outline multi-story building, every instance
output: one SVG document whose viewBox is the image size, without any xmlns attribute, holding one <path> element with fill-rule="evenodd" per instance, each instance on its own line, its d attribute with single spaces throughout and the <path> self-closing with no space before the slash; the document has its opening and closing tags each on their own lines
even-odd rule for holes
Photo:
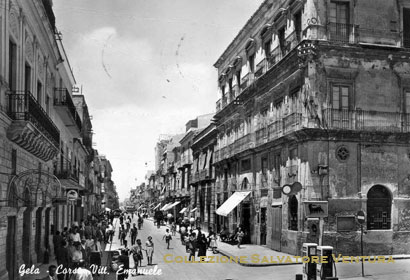
<svg viewBox="0 0 410 280">
<path fill-rule="evenodd" d="M 72 89 L 76 83 L 59 34 L 56 29 L 51 0 L 31 1 L 12 0 L 2 1 L 0 39 L 0 196 L 1 235 L 5 237 L 0 242 L 0 279 L 19 279 L 18 268 L 22 264 L 30 265 L 40 263 L 53 253 L 52 235 L 55 231 L 71 225 L 74 220 L 79 220 L 94 212 L 84 203 L 90 190 L 86 177 L 90 170 L 89 164 L 92 160 L 91 138 L 90 134 L 91 122 L 85 107 L 77 108 L 73 100 Z"/>
<path fill-rule="evenodd" d="M 239 225 L 243 227 L 250 243 L 265 244 L 274 249 L 294 254 L 300 253 L 302 242 L 311 241 L 333 246 L 339 254 L 359 254 L 360 231 L 354 217 L 361 208 L 366 214 L 364 243 L 368 254 L 400 254 L 410 252 L 409 216 L 410 194 L 408 169 L 410 165 L 409 142 L 410 81 L 409 76 L 410 1 L 348 0 L 266 0 L 249 20 L 215 64 L 218 70 L 220 95 L 215 116 L 219 133 L 215 159 L 217 192 L 224 194 L 219 203 L 225 202 L 232 196 L 244 199 L 239 205 L 226 205 L 218 212 L 226 217 L 224 222 L 232 230 Z M 313 217 L 319 217 L 318 232 L 316 237 L 308 233 Z M 286 195 L 281 193 L 282 189 L 291 192 Z"/>
<path fill-rule="evenodd" d="M 100 154 L 100 162 L 101 164 L 100 169 L 101 173 L 99 179 L 102 184 L 101 191 L 103 198 L 102 204 L 104 208 L 107 208 L 111 210 L 118 209 L 119 207 L 119 200 L 115 185 L 112 179 L 112 175 L 113 169 L 109 160 L 104 156 Z"/>
<path fill-rule="evenodd" d="M 216 229 L 215 202 L 215 172 L 213 164 L 213 155 L 217 137 L 217 131 L 215 125 L 212 123 L 200 131 L 193 139 L 191 147 L 193 155 L 192 176 L 192 185 L 194 189 L 197 211 L 195 211 L 197 215 L 200 219 L 199 223 L 202 228 L 207 229 L 209 228 Z"/>
</svg>

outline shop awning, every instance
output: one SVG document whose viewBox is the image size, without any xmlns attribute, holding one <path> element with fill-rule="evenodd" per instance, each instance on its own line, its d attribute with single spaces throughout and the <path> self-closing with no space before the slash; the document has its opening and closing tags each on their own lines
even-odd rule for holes
<svg viewBox="0 0 410 280">
<path fill-rule="evenodd" d="M 272 202 L 271 206 L 274 207 L 282 207 L 282 202 L 278 201 L 280 202 Z"/>
<path fill-rule="evenodd" d="M 155 210 L 162 204 L 160 203 L 156 205 L 153 209 L 154 210 Z"/>
<path fill-rule="evenodd" d="M 217 214 L 222 216 L 226 216 L 238 205 L 252 192 L 250 191 L 237 191 L 231 195 L 216 211 Z"/>
<path fill-rule="evenodd" d="M 166 208 L 172 204 L 173 203 L 169 203 L 165 205 L 159 210 L 161 211 L 165 211 Z"/>
<path fill-rule="evenodd" d="M 172 208 L 181 203 L 181 201 L 176 201 L 178 202 L 175 202 L 170 205 L 165 209 L 163 210 L 166 211 L 173 209 Z"/>
<path fill-rule="evenodd" d="M 194 212 L 198 209 L 196 208 L 195 208 L 191 210 L 190 213 Z"/>
<path fill-rule="evenodd" d="M 179 213 L 179 214 L 183 214 L 187 209 L 186 207 L 182 209 Z"/>
</svg>

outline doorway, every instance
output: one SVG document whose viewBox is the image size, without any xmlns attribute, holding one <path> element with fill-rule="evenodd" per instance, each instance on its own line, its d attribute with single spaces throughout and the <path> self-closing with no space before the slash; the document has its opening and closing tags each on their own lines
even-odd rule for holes
<svg viewBox="0 0 410 280">
<path fill-rule="evenodd" d="M 41 260 L 42 243 L 41 241 L 42 223 L 42 208 L 41 207 L 37 209 L 36 214 L 36 220 L 35 239 L 35 251 L 37 255 L 37 260 L 35 261 L 40 262 Z"/>
<path fill-rule="evenodd" d="M 260 245 L 266 245 L 266 237 L 267 233 L 266 226 L 266 212 L 267 212 L 265 207 L 263 207 L 261 208 L 260 217 Z"/>
<path fill-rule="evenodd" d="M 274 207 L 272 210 L 272 249 L 277 251 L 281 251 L 281 243 L 282 223 L 282 208 L 280 207 Z"/>
<path fill-rule="evenodd" d="M 241 208 L 242 208 L 241 215 L 241 225 L 242 229 L 245 234 L 243 241 L 244 244 L 249 244 L 251 240 L 251 226 L 250 228 L 251 222 L 250 224 L 251 213 L 250 204 L 248 203 L 244 203 Z"/>
<path fill-rule="evenodd" d="M 9 280 L 13 280 L 17 278 L 16 255 L 16 217 L 14 216 L 9 216 L 11 217 L 7 217 L 8 222 L 7 231 L 6 257 L 7 256 L 6 262 L 6 266 L 8 273 Z"/>
</svg>

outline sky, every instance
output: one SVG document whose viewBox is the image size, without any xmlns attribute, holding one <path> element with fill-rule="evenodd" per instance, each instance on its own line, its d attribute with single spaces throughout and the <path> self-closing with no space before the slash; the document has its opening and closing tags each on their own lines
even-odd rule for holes
<svg viewBox="0 0 410 280">
<path fill-rule="evenodd" d="M 128 196 L 130 189 L 144 182 L 147 171 L 155 169 L 154 149 L 160 135 L 184 133 L 186 123 L 197 116 L 214 112 L 217 99 L 217 70 L 212 66 L 263 1 L 261 0 L 72 0 L 68 1 L 53 0 L 57 29 L 62 33 L 63 43 L 76 79 L 77 86 L 81 87 L 92 116 L 94 149 L 109 159 L 113 168 L 112 179 L 116 186 L 121 201 Z"/>
</svg>

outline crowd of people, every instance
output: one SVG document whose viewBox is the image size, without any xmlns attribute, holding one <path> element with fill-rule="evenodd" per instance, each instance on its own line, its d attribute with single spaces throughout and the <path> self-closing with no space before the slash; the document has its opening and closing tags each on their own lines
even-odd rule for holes
<svg viewBox="0 0 410 280">
<path fill-rule="evenodd" d="M 54 251 L 57 263 L 57 266 L 61 267 L 60 272 L 67 272 L 57 274 L 55 279 L 62 280 L 92 279 L 92 275 L 91 271 L 85 268 L 92 265 L 101 266 L 101 261 L 103 249 L 107 243 L 111 242 L 114 231 L 113 223 L 114 213 L 107 212 L 100 215 L 94 215 L 90 216 L 85 220 L 73 223 L 70 228 L 65 227 L 61 232 L 57 230 L 53 236 Z M 76 268 L 76 273 L 68 273 Z"/>
<path fill-rule="evenodd" d="M 137 271 L 146 256 L 147 265 L 153 265 L 154 245 L 153 238 L 149 235 L 144 243 L 138 238 L 138 234 L 143 228 L 145 214 L 133 213 L 128 214 L 125 212 L 117 213 L 111 212 L 104 212 L 100 215 L 93 215 L 79 222 L 74 222 L 70 228 L 66 227 L 61 231 L 56 231 L 53 237 L 54 251 L 58 267 L 62 267 L 61 271 L 67 271 L 67 273 L 55 273 L 55 265 L 49 267 L 49 279 L 64 280 L 92 280 L 94 275 L 98 275 L 99 270 L 90 267 L 101 267 L 102 253 L 106 246 L 113 242 L 116 225 L 113 225 L 114 217 L 118 217 L 118 239 L 121 245 L 118 254 L 113 256 L 111 266 L 114 271 L 122 270 L 129 271 L 131 257 L 134 263 L 133 271 Z M 206 257 L 208 249 L 217 254 L 218 240 L 217 233 L 208 227 L 208 235 L 202 232 L 200 227 L 195 225 L 192 221 L 180 218 L 176 220 L 169 216 L 166 222 L 164 216 L 157 213 L 154 217 L 158 228 L 165 223 L 169 224 L 163 237 L 167 249 L 171 249 L 170 244 L 177 232 L 177 224 L 180 237 L 181 245 L 185 247 L 189 260 L 195 261 L 195 257 Z M 232 238 L 236 240 L 239 248 L 245 234 L 239 226 Z M 117 280 L 126 279 L 130 276 L 126 273 L 117 273 Z M 220 236 L 222 241 L 227 233 L 221 231 Z M 69 273 L 75 269 L 77 273 Z M 131 242 L 130 247 L 127 240 Z"/>
</svg>

